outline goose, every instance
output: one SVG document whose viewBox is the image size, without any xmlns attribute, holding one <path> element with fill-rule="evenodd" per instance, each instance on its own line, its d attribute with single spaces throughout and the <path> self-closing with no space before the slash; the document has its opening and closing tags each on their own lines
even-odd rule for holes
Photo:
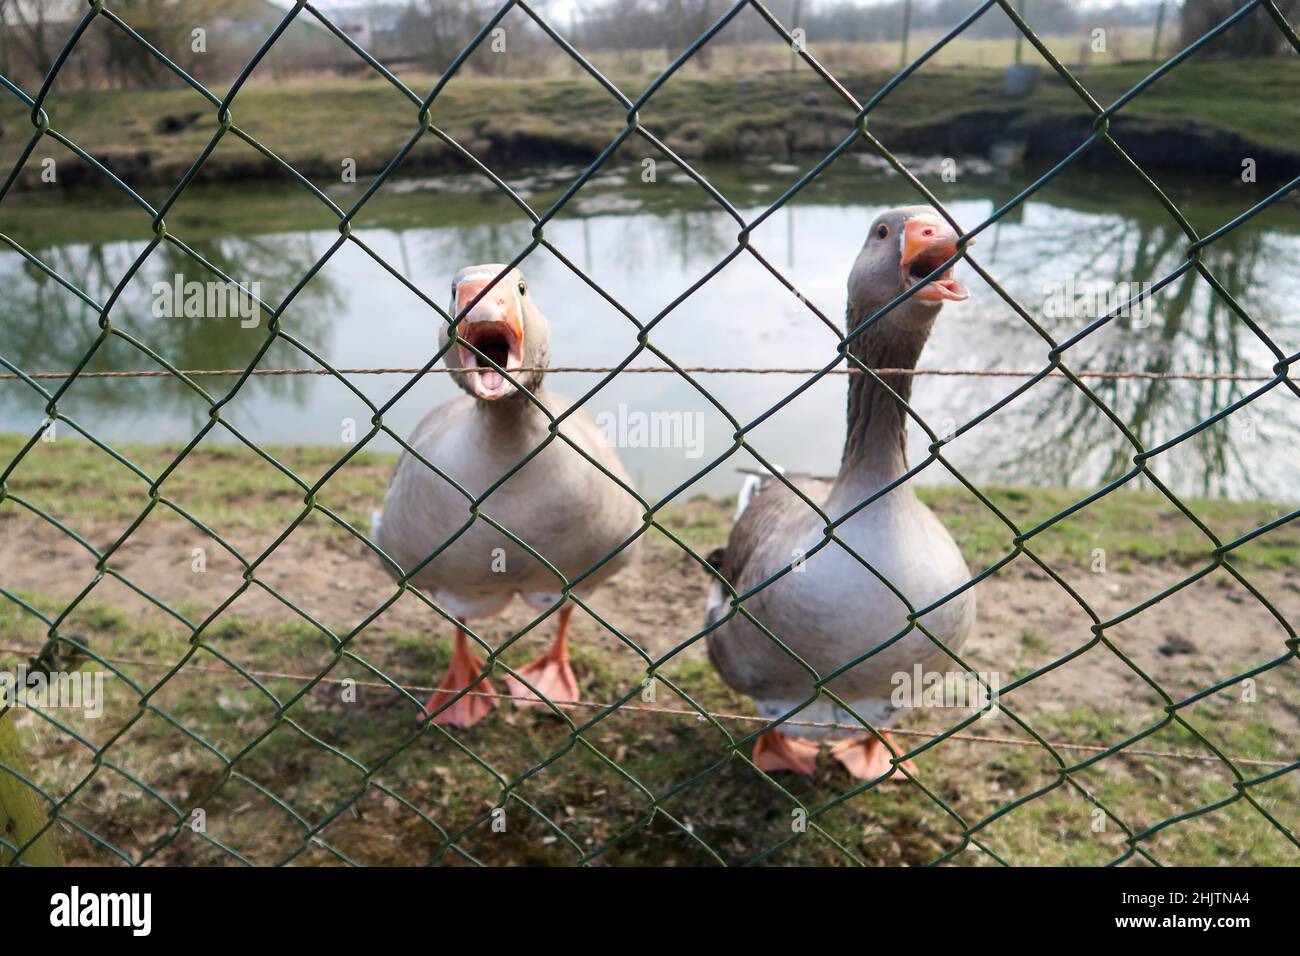
<svg viewBox="0 0 1300 956">
<path fill-rule="evenodd" d="M 406 450 L 398 462 L 371 537 L 403 570 L 418 569 L 410 579 L 458 620 L 450 668 L 425 707 L 430 713 L 443 707 L 465 688 L 474 689 L 434 716 L 436 723 L 468 728 L 496 707 L 495 689 L 483 674 L 484 662 L 471 648 L 463 625 L 470 619 L 498 615 L 516 595 L 538 612 L 554 606 L 562 595 L 556 575 L 517 542 L 480 517 L 437 557 L 419 566 L 472 518 L 466 496 L 419 459 L 425 459 L 477 498 L 550 438 L 551 420 L 535 402 L 559 418 L 573 403 L 542 386 L 550 351 L 550 329 L 521 269 L 485 263 L 461 269 L 451 281 L 451 315 L 463 315 L 454 348 L 447 348 L 451 332 L 445 323 L 439 337 L 455 382 L 467 393 L 434 407 L 415 428 Z M 580 583 L 577 592 L 585 596 L 633 560 L 636 544 L 620 549 L 643 523 L 636 499 L 558 436 L 486 497 L 480 510 L 534 549 L 570 581 L 607 556 L 614 556 Z M 574 605 L 566 600 L 558 613 L 558 632 L 548 652 L 518 672 L 544 698 L 554 701 L 577 701 L 579 688 L 569 660 L 568 635 Z M 564 419 L 558 431 L 630 488 L 630 481 L 613 447 L 588 411 L 577 409 Z M 515 697 L 533 697 L 533 691 L 508 674 L 508 692 Z M 505 370 L 532 398 L 520 391 L 500 370 Z M 520 705 L 546 706 L 536 699 Z"/>
<path fill-rule="evenodd" d="M 821 676 L 829 674 L 906 631 L 900 639 L 844 672 L 826 685 L 893 744 L 889 730 L 897 709 L 890 699 L 896 673 L 943 668 L 952 658 L 917 627 L 908 630 L 908 610 L 902 600 L 835 540 L 810 554 L 824 540 L 825 522 L 782 482 L 769 477 L 756 484 L 752 475 L 745 484 L 743 507 L 720 554 L 710 556 L 717 570 L 741 595 L 794 562 L 794 569 L 747 598 L 742 606 Z M 920 610 L 969 582 L 969 571 L 952 537 L 907 481 L 842 521 L 835 533 Z M 846 439 L 840 468 L 833 481 L 789 474 L 788 479 L 832 518 L 838 520 L 906 472 L 907 417 L 903 405 L 868 374 L 849 376 Z M 930 206 L 917 206 L 888 210 L 875 220 L 848 278 L 847 327 L 854 329 L 957 252 L 957 234 Z M 814 682 L 807 669 L 739 612 L 718 625 L 731 610 L 716 579 L 706 615 L 708 656 L 727 686 L 754 699 L 758 714 L 769 721 L 783 717 L 814 695 Z M 848 350 L 868 368 L 914 368 L 943 304 L 970 296 L 949 267 L 852 340 Z M 889 774 L 900 780 L 884 742 L 872 734 L 844 737 L 844 731 L 800 727 L 800 737 L 772 727 L 756 739 L 752 761 L 763 771 L 786 770 L 812 775 L 820 738 L 839 736 L 830 751 L 856 778 L 874 780 Z M 920 620 L 955 654 L 974 628 L 976 605 L 972 587 L 924 615 Z M 816 723 L 861 724 L 851 713 L 823 694 L 792 719 Z M 894 374 L 881 377 L 905 402 L 910 397 L 912 376 Z"/>
</svg>

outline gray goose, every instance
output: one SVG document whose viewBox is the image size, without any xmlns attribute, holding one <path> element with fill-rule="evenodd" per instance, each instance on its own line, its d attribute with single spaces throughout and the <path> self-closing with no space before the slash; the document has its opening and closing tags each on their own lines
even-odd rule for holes
<svg viewBox="0 0 1300 956">
<path fill-rule="evenodd" d="M 455 346 L 443 358 L 457 384 L 469 394 L 440 404 L 426 415 L 408 441 L 411 447 L 477 497 L 549 437 L 550 419 L 486 359 L 505 371 L 557 418 L 571 406 L 571 400 L 543 388 L 544 367 L 549 364 L 550 330 L 521 270 L 487 263 L 459 270 L 451 284 L 452 315 L 464 313 Z M 621 546 L 641 525 L 641 509 L 634 498 L 558 436 L 485 499 L 481 510 L 528 544 L 571 581 Z M 499 614 L 516 594 L 539 612 L 554 605 L 562 594 L 556 576 L 519 544 L 480 518 L 463 535 L 415 574 L 412 581 L 460 621 Z M 399 461 L 372 534 L 385 553 L 409 572 L 455 534 L 471 516 L 465 496 L 408 451 Z M 566 602 L 558 614 L 558 634 L 547 653 L 518 672 L 544 697 L 552 701 L 576 701 L 579 688 L 569 662 L 568 631 L 574 605 Z M 450 669 L 426 704 L 430 712 L 444 706 L 462 689 L 495 693 L 483 672 L 484 661 L 471 650 L 464 627 L 457 627 Z M 629 480 L 616 453 L 590 414 L 581 408 L 562 421 L 559 431 L 626 484 Z M 438 723 L 468 728 L 486 716 L 498 701 L 492 697 L 465 695 L 433 718 Z M 635 551 L 628 546 L 583 581 L 576 592 L 585 596 L 628 563 Z M 507 676 L 508 691 L 515 696 L 533 697 L 532 691 L 512 676 Z M 439 340 L 446 348 L 450 329 L 444 324 Z"/>
<path fill-rule="evenodd" d="M 831 542 L 790 572 L 748 598 L 743 605 L 820 675 L 830 673 L 892 638 L 908 625 L 906 605 L 837 542 Z M 838 527 L 836 534 L 921 609 L 969 581 L 969 572 L 952 537 L 906 482 L 862 509 Z M 793 482 L 835 520 L 906 472 L 907 413 L 899 401 L 867 374 L 850 375 L 846 440 L 840 469 L 834 481 L 797 478 Z M 930 206 L 895 208 L 877 217 L 848 277 L 847 326 L 851 331 L 955 253 L 957 235 Z M 720 572 L 741 594 L 754 587 L 824 540 L 824 521 L 780 481 L 768 479 L 740 514 L 723 553 L 713 559 Z M 759 715 L 775 721 L 812 696 L 814 684 L 806 669 L 739 613 L 708 635 L 709 657 L 728 686 L 753 698 Z M 943 303 L 967 299 L 969 293 L 948 269 L 864 330 L 848 348 L 868 368 L 914 368 Z M 876 728 L 888 728 L 896 711 L 890 699 L 895 673 L 947 668 L 952 659 L 917 628 L 849 670 L 827 685 Z M 773 728 L 757 738 L 753 759 L 759 769 L 814 773 L 817 739 L 845 733 L 827 728 L 800 728 L 801 738 Z M 975 626 L 975 596 L 971 588 L 921 618 L 925 626 L 956 653 Z M 831 752 L 858 779 L 875 779 L 894 772 L 888 748 L 872 734 L 841 739 Z M 858 724 L 856 719 L 827 696 L 821 695 L 792 720 Z M 706 620 L 712 625 L 730 610 L 716 583 Z M 894 374 L 881 377 L 905 401 L 911 394 L 912 377 Z M 893 745 L 887 729 L 880 734 Z"/>
</svg>

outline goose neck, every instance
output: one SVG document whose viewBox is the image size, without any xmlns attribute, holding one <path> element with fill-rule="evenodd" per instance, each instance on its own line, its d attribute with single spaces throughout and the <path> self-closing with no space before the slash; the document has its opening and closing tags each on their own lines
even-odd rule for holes
<svg viewBox="0 0 1300 956">
<path fill-rule="evenodd" d="M 859 371 L 849 375 L 846 440 L 840 472 L 841 484 L 847 479 L 879 487 L 901 476 L 907 468 L 907 404 L 911 396 L 913 375 L 896 372 L 875 375 Z M 902 328 L 887 315 L 859 334 L 847 350 L 868 369 L 914 370 L 930 331 L 930 321 Z M 869 316 L 869 312 L 858 315 L 850 309 L 849 328 L 854 328 Z"/>
</svg>

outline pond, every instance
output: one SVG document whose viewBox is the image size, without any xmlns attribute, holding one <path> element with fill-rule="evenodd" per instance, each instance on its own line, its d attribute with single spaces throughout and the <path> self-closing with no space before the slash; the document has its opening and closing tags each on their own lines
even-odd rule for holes
<svg viewBox="0 0 1300 956">
<path fill-rule="evenodd" d="M 638 320 L 647 323 L 736 248 L 737 224 L 690 179 L 662 161 L 648 183 L 642 162 L 621 155 L 546 225 L 545 235 L 571 264 L 542 248 L 523 263 L 536 301 L 550 320 L 554 365 L 601 368 L 621 363 L 636 346 L 637 326 L 572 271 L 578 268 Z M 979 237 L 973 256 L 1059 342 L 1090 324 L 1086 291 L 1105 301 L 1118 285 L 1158 281 L 1181 264 L 1188 243 L 1137 177 L 1114 168 L 1069 171 Z M 1087 379 L 1088 386 L 1148 448 L 1174 437 L 1263 385 L 1277 359 L 1266 343 L 1192 270 L 1157 294 L 1147 314 L 1120 316 L 1066 351 L 1070 369 L 1149 373 L 1149 377 Z M 529 241 L 532 223 L 484 177 L 471 173 L 393 179 L 362 208 L 352 234 L 444 308 L 451 275 L 462 265 L 511 260 Z M 813 369 L 834 357 L 833 331 L 746 250 L 655 324 L 648 341 L 682 367 Z M 945 452 L 951 464 L 976 483 L 1095 486 L 1130 467 L 1133 450 L 1118 427 L 1075 384 L 1059 378 L 1044 380 L 956 439 Z M 338 240 L 337 220 L 299 184 L 276 183 L 194 184 L 167 218 L 168 230 L 242 283 L 258 282 L 263 299 L 277 304 Z M 356 244 L 346 241 L 300 290 L 283 315 L 283 330 L 338 369 L 422 366 L 436 350 L 439 316 Z M 752 246 L 835 324 L 842 324 L 847 274 L 872 219 L 882 207 L 917 201 L 903 180 L 865 153 L 849 153 L 753 231 Z M 691 384 L 676 374 L 623 373 L 588 398 L 587 407 L 613 425 L 629 470 L 642 492 L 658 497 L 686 481 L 729 447 L 733 427 Z M 1294 500 L 1300 476 L 1300 401 L 1284 384 L 1154 460 L 1154 471 L 1181 494 Z M 27 190 L 0 204 L 0 228 L 99 303 L 103 302 L 147 244 L 149 217 L 107 188 L 93 192 Z M 181 251 L 165 243 L 148 257 L 112 307 L 113 323 L 181 369 L 235 369 L 253 360 L 267 337 L 266 325 L 210 315 L 158 316 L 159 289 L 212 276 Z M 1205 249 L 1204 263 L 1283 355 L 1300 349 L 1300 215 L 1283 201 Z M 29 373 L 73 370 L 98 336 L 95 311 L 6 246 L 0 254 L 0 356 Z M 223 418 L 258 443 L 347 445 L 349 419 L 364 436 L 372 413 L 345 385 L 327 376 L 253 376 L 223 410 Z M 208 419 L 205 401 L 172 378 L 84 378 L 72 384 L 59 410 L 105 442 L 186 443 Z M 920 363 L 922 369 L 1035 372 L 1046 365 L 1049 345 L 964 262 L 956 273 L 971 289 L 970 301 L 945 308 Z M 843 441 L 846 378 L 829 374 L 751 432 L 750 442 L 772 461 L 797 472 L 834 473 Z M 939 159 L 908 160 L 966 229 L 978 224 L 1032 180 L 1031 172 L 1002 175 L 976 160 L 959 161 L 957 182 L 945 182 Z M 1015 390 L 1023 376 L 918 377 L 911 404 L 938 434 L 949 434 Z M 697 373 L 694 378 L 741 422 L 749 422 L 806 382 L 808 373 Z M 1199 230 L 1212 230 L 1268 195 L 1267 185 L 1157 178 Z M 699 167 L 748 221 L 780 196 L 807 166 L 752 163 Z M 0 431 L 32 435 L 44 417 L 44 401 L 26 383 L 0 379 Z M 431 374 L 409 389 L 384 418 L 405 435 L 431 406 L 459 391 L 445 374 Z M 504 177 L 534 209 L 545 210 L 581 170 L 551 167 L 513 171 Z M 109 337 L 85 370 L 158 370 L 158 365 L 123 339 Z M 688 492 L 732 492 L 753 460 L 743 450 L 694 482 Z M 392 399 L 411 375 L 354 373 L 348 380 L 379 406 Z M 281 340 L 261 358 L 259 369 L 316 367 L 314 358 Z M 601 380 L 597 372 L 560 372 L 548 381 L 557 392 L 581 396 Z M 345 209 L 363 192 L 365 184 L 321 185 Z M 654 447 L 660 432 L 629 427 L 654 415 L 673 433 L 667 447 Z M 198 380 L 216 398 L 239 380 L 232 376 Z M 954 480 L 937 464 L 921 473 L 923 483 Z M 914 430 L 910 456 L 924 458 L 925 436 Z M 659 357 L 643 351 L 633 366 L 661 366 Z M 383 435 L 369 447 L 392 451 L 396 444 Z M 235 441 L 219 426 L 208 441 Z M 143 192 L 158 203 L 164 189 Z"/>
</svg>

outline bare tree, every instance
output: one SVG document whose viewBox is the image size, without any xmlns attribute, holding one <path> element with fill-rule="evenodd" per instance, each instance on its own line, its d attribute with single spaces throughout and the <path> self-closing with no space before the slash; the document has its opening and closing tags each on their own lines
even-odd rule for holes
<svg viewBox="0 0 1300 956">
<path fill-rule="evenodd" d="M 12 71 L 20 60 L 39 77 L 44 77 L 52 67 L 57 53 L 51 22 L 51 14 L 58 5 L 27 0 L 0 0 L 0 33 L 4 34 L 0 46 L 0 52 L 6 72 Z"/>
<path fill-rule="evenodd" d="M 707 30 L 722 12 L 723 4 L 720 0 L 661 0 L 673 27 L 672 41 L 667 50 L 669 58 L 675 58 L 692 42 Z M 698 66 L 705 69 L 709 68 L 711 61 L 711 44 L 706 44 L 696 54 L 694 58 Z"/>
<path fill-rule="evenodd" d="M 192 71 L 202 53 L 193 49 L 193 30 L 204 27 L 210 34 L 219 19 L 236 17 L 257 8 L 255 0 L 190 0 L 180 7 L 171 0 L 115 0 L 113 10 L 142 37 L 187 71 Z M 114 86 L 149 86 L 171 81 L 170 71 L 143 45 L 124 31 L 115 28 L 104 32 L 103 73 Z"/>
<path fill-rule="evenodd" d="M 1207 45 L 1206 52 L 1210 55 L 1224 57 L 1257 57 L 1278 55 L 1292 50 L 1289 39 L 1265 9 L 1261 6 L 1230 27 Z M 1236 0 L 1186 0 L 1182 6 L 1181 36 L 1185 45 L 1198 40 L 1240 9 L 1242 4 Z M 1300 0 L 1274 0 L 1278 11 L 1293 24 L 1300 13 Z"/>
</svg>

